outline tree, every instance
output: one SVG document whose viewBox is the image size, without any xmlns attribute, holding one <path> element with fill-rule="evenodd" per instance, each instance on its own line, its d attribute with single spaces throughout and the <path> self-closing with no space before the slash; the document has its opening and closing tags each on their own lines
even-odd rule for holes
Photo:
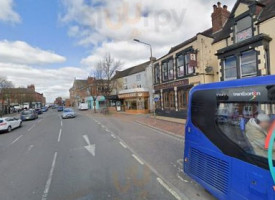
<svg viewBox="0 0 275 200">
<path fill-rule="evenodd" d="M 0 102 L 1 104 L 0 109 L 1 109 L 0 113 L 2 117 L 4 110 L 4 104 L 6 99 L 8 98 L 8 101 L 9 99 L 8 94 L 6 94 L 8 90 L 6 89 L 9 88 L 13 88 L 14 86 L 12 82 L 7 80 L 6 77 L 2 76 L 0 76 L 0 98 L 1 102 Z M 9 102 L 8 103 L 8 108 L 9 106 Z"/>
<path fill-rule="evenodd" d="M 99 62 L 97 64 L 94 71 L 95 83 L 96 91 L 92 93 L 96 94 L 95 95 L 94 98 L 100 96 L 98 95 L 102 95 L 106 97 L 110 96 L 111 93 L 114 87 L 114 81 L 112 81 L 112 78 L 117 70 L 122 67 L 122 63 L 120 60 L 116 60 L 116 59 L 112 57 L 110 53 L 107 53 L 103 59 Z M 94 109 L 95 107 L 95 100 L 97 99 L 94 99 Z M 108 103 L 107 101 L 107 105 L 108 107 Z"/>
</svg>

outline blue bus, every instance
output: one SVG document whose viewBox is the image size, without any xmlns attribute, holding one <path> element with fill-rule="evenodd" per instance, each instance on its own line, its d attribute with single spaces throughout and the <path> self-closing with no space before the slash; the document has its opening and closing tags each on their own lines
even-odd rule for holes
<svg viewBox="0 0 275 200">
<path fill-rule="evenodd" d="M 218 199 L 247 200 L 275 200 L 275 189 L 273 180 L 269 168 L 267 156 L 267 151 L 264 147 L 265 139 L 269 126 L 275 118 L 275 76 L 263 76 L 236 80 L 206 84 L 195 86 L 190 92 L 189 99 L 188 116 L 185 129 L 184 169 L 185 173 L 197 182 Z M 274 157 L 270 159 L 274 167 Z"/>
</svg>

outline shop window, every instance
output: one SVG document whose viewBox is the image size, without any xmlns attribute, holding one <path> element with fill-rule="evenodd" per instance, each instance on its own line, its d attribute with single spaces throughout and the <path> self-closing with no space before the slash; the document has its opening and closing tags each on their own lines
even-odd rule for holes
<svg viewBox="0 0 275 200">
<path fill-rule="evenodd" d="M 252 50 L 244 52 L 241 55 L 241 71 L 242 77 L 249 76 L 255 76 L 257 73 L 257 64 L 256 60 L 257 56 L 256 57 L 256 52 L 255 50 Z"/>
<path fill-rule="evenodd" d="M 177 76 L 180 77 L 184 76 L 185 74 L 184 59 L 184 54 L 183 56 L 182 54 L 178 56 L 177 59 Z"/>
<path fill-rule="evenodd" d="M 178 105 L 179 109 L 185 109 L 187 108 L 188 98 L 188 94 L 189 90 L 185 90 L 182 89 L 178 90 L 177 96 L 178 98 Z"/>
<path fill-rule="evenodd" d="M 157 63 L 154 67 L 154 82 L 155 84 L 160 83 L 160 79 L 159 66 Z"/>
<path fill-rule="evenodd" d="M 169 93 L 167 92 L 163 92 L 163 104 L 164 108 L 169 108 Z"/>
<path fill-rule="evenodd" d="M 171 108 L 175 108 L 175 92 L 174 91 L 170 91 L 169 94 L 169 107 Z"/>
<path fill-rule="evenodd" d="M 155 108 L 157 109 L 161 109 L 161 99 L 160 97 L 159 101 L 155 101 Z M 160 94 L 157 95 L 162 96 Z"/>
<path fill-rule="evenodd" d="M 227 57 L 224 61 L 224 80 L 229 80 L 236 79 L 237 77 L 237 70 L 236 57 L 234 56 L 229 56 L 231 57 Z"/>
<path fill-rule="evenodd" d="M 240 42 L 244 40 L 252 37 L 252 20 L 250 16 L 248 16 L 243 18 L 238 21 L 237 22 L 236 26 L 235 27 L 236 38 L 235 40 L 236 42 Z"/>
</svg>

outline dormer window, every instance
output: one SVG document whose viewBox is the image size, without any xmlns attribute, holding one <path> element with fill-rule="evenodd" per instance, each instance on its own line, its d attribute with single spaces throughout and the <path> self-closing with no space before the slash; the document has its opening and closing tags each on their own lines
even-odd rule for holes
<svg viewBox="0 0 275 200">
<path fill-rule="evenodd" d="M 235 42 L 240 42 L 244 40 L 252 37 L 252 20 L 250 16 L 247 16 L 237 21 L 235 27 Z"/>
</svg>

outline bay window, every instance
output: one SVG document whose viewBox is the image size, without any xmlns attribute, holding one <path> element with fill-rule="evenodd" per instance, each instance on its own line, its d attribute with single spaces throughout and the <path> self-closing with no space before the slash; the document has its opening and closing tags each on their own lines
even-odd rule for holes
<svg viewBox="0 0 275 200">
<path fill-rule="evenodd" d="M 170 59 L 168 62 L 168 79 L 171 80 L 174 78 L 174 70 L 173 59 Z"/>
<path fill-rule="evenodd" d="M 257 58 L 255 50 L 250 50 L 241 53 L 241 60 L 240 58 L 241 64 L 241 75 L 242 77 L 249 76 L 253 76 L 257 74 L 257 63 L 256 58 Z"/>
<path fill-rule="evenodd" d="M 168 79 L 168 67 L 167 62 L 163 62 L 162 65 L 162 79 L 163 81 L 167 81 Z"/>
<path fill-rule="evenodd" d="M 184 62 L 184 54 L 183 56 L 182 54 L 178 56 L 177 59 L 177 76 L 180 77 L 184 76 L 185 75 Z"/>
<path fill-rule="evenodd" d="M 155 84 L 160 83 L 160 79 L 159 66 L 157 63 L 154 67 L 154 82 Z"/>
<path fill-rule="evenodd" d="M 236 79 L 237 77 L 237 65 L 236 58 L 235 56 L 232 56 L 225 58 L 224 63 L 224 79 L 227 80 Z"/>
</svg>

